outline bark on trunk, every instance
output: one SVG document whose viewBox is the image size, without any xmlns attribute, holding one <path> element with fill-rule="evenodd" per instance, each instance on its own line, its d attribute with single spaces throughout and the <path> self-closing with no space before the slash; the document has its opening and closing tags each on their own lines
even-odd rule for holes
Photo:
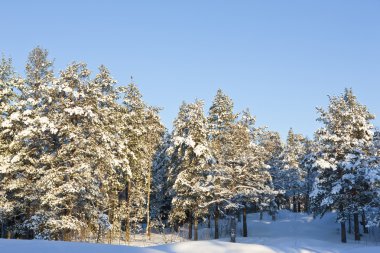
<svg viewBox="0 0 380 253">
<path fill-rule="evenodd" d="M 310 212 L 309 208 L 310 210 L 309 205 L 309 193 L 307 193 L 305 199 L 305 204 L 304 208 L 307 213 L 310 214 Z"/>
<path fill-rule="evenodd" d="M 264 219 L 263 218 L 263 211 L 260 211 L 260 220 Z"/>
<path fill-rule="evenodd" d="M 179 231 L 179 226 L 178 222 L 175 222 L 174 226 L 174 230 L 177 234 Z"/>
<path fill-rule="evenodd" d="M 358 213 L 354 213 L 354 233 L 355 239 L 356 241 L 360 241 L 359 226 L 359 215 Z"/>
<path fill-rule="evenodd" d="M 362 215 L 362 220 L 363 232 L 367 234 L 369 233 L 368 228 L 367 226 L 366 228 L 367 223 L 366 220 L 365 213 L 363 210 Z"/>
<path fill-rule="evenodd" d="M 112 244 L 113 240 L 113 236 L 114 226 L 113 227 L 114 221 L 114 212 L 115 208 L 114 201 L 111 201 L 110 206 L 110 216 L 109 214 L 110 221 L 112 225 L 112 226 L 109 232 L 109 242 L 107 243 Z"/>
<path fill-rule="evenodd" d="M 297 196 L 293 195 L 293 212 L 297 212 L 296 205 L 296 197 Z"/>
<path fill-rule="evenodd" d="M 214 213 L 215 225 L 215 233 L 214 237 L 215 239 L 219 239 L 219 213 L 218 204 L 217 206 L 216 204 Z"/>
<path fill-rule="evenodd" d="M 341 241 L 342 243 L 346 243 L 347 242 L 346 233 L 346 228 L 345 221 L 341 221 Z M 343 207 L 341 204 L 339 208 L 341 215 L 343 215 Z"/>
<path fill-rule="evenodd" d="M 195 216 L 194 221 L 194 240 L 197 241 L 198 239 L 198 220 Z"/>
<path fill-rule="evenodd" d="M 99 223 L 98 230 L 96 243 L 99 243 L 101 235 L 101 227 Z"/>
<path fill-rule="evenodd" d="M 351 234 L 352 232 L 351 219 L 351 215 L 349 215 L 348 218 L 348 233 Z"/>
<path fill-rule="evenodd" d="M 301 211 L 301 203 L 299 195 L 298 197 L 298 213 L 302 212 Z"/>
<path fill-rule="evenodd" d="M 191 241 L 192 237 L 192 218 L 190 213 L 188 223 L 188 239 L 190 239 Z"/>
<path fill-rule="evenodd" d="M 247 237 L 247 218 L 246 207 L 244 204 L 243 211 L 243 237 Z"/>
<path fill-rule="evenodd" d="M 236 242 L 236 218 L 234 215 L 231 220 L 231 225 L 230 236 L 231 240 L 230 241 L 234 243 Z"/>
<path fill-rule="evenodd" d="M 2 223 L 1 232 L 1 238 L 6 238 L 6 227 L 5 223 Z"/>
<path fill-rule="evenodd" d="M 148 175 L 147 192 L 147 213 L 146 217 L 147 221 L 146 233 L 149 240 L 151 239 L 150 221 L 150 196 L 151 178 L 151 172 L 149 171 Z"/>
<path fill-rule="evenodd" d="M 342 243 L 346 243 L 347 242 L 346 235 L 346 228 L 344 220 L 342 223 L 341 221 L 341 241 Z"/>
<path fill-rule="evenodd" d="M 210 230 L 211 226 L 211 215 L 210 214 L 207 216 L 208 220 L 208 225 L 207 225 Z"/>
<path fill-rule="evenodd" d="M 131 184 L 129 181 L 127 184 L 126 190 L 126 194 L 125 199 L 126 197 L 126 206 L 127 212 L 126 210 L 125 227 L 125 234 L 126 242 L 130 242 L 130 206 L 129 208 L 130 196 Z"/>
</svg>

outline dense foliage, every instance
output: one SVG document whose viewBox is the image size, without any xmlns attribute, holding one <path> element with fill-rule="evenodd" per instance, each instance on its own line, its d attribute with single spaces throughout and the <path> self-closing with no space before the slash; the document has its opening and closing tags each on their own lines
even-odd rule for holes
<svg viewBox="0 0 380 253">
<path fill-rule="evenodd" d="M 364 234 L 372 226 L 380 226 L 380 134 L 370 122 L 375 117 L 359 102 L 349 88 L 340 96 L 330 98 L 328 109 L 318 108 L 319 120 L 323 125 L 310 140 L 290 129 L 285 144 L 277 133 L 255 125 L 255 119 L 248 110 L 235 114 L 232 99 L 219 89 L 206 116 L 204 112 L 204 102 L 199 100 L 181 105 L 171 133 L 164 128 L 159 117 L 159 109 L 147 105 L 135 84 L 118 85 L 104 65 L 94 77 L 84 63 L 73 63 L 56 75 L 46 50 L 37 47 L 29 54 L 25 77 L 17 75 L 13 69 L 11 59 L 2 58 L 0 65 L 0 209 L 1 236 L 11 238 L 36 238 L 60 240 L 82 240 L 111 241 L 116 237 L 128 241 L 132 240 L 131 233 L 145 232 L 149 238 L 151 228 L 172 227 L 175 231 L 184 224 L 188 224 L 190 239 L 194 228 L 194 240 L 198 239 L 198 223 L 214 221 L 214 237 L 219 238 L 219 219 L 243 215 L 243 236 L 247 236 L 246 214 L 250 211 L 268 212 L 275 221 L 278 209 L 286 208 L 298 212 L 312 212 L 317 216 L 336 209 L 341 226 L 342 241 L 345 241 L 345 224 L 354 219 L 355 239 L 360 240 L 359 215 L 361 216 Z"/>
</svg>

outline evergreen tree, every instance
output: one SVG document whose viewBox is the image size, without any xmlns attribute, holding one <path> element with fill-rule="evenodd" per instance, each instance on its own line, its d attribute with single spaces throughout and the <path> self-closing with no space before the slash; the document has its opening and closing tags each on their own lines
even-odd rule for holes
<svg viewBox="0 0 380 253">
<path fill-rule="evenodd" d="M 56 147 L 54 143 L 54 138 L 57 132 L 55 127 L 48 117 L 49 113 L 49 108 L 52 103 L 52 99 L 50 95 L 53 80 L 52 63 L 48 59 L 47 51 L 36 47 L 29 55 L 26 70 L 27 76 L 25 80 L 18 79 L 18 89 L 20 93 L 20 98 L 14 105 L 15 110 L 3 123 L 4 131 L 9 133 L 13 132 L 13 137 L 9 144 L 9 159 L 10 163 L 4 175 L 4 186 L 7 203 L 13 207 L 11 226 L 10 229 L 14 232 L 29 238 L 33 237 L 33 230 L 31 227 L 34 211 L 40 209 L 41 193 L 35 186 L 38 179 L 42 177 L 45 170 L 51 168 L 51 160 L 48 158 L 56 151 Z"/>
<path fill-rule="evenodd" d="M 170 143 L 171 139 L 170 135 L 166 132 L 162 139 L 160 144 L 154 157 L 152 168 L 153 179 L 152 180 L 152 211 L 154 211 L 151 216 L 157 219 L 167 219 L 171 208 L 171 204 L 172 198 L 170 197 L 168 180 L 169 182 L 169 176 L 170 156 L 168 152 L 168 148 L 170 147 Z"/>
<path fill-rule="evenodd" d="M 233 143 L 230 153 L 234 152 L 232 157 L 235 159 L 229 161 L 230 165 L 234 168 L 232 178 L 232 199 L 237 208 L 243 207 L 243 236 L 247 237 L 248 233 L 247 228 L 247 207 L 248 207 L 254 204 L 265 205 L 264 203 L 273 199 L 275 193 L 272 189 L 272 180 L 269 172 L 268 167 L 265 163 L 265 149 L 254 142 L 253 138 L 255 135 L 255 127 L 254 129 L 255 118 L 251 116 L 248 110 L 242 112 L 242 117 L 237 123 L 233 125 L 229 142 Z"/>
<path fill-rule="evenodd" d="M 207 122 L 203 110 L 203 101 L 197 101 L 192 104 L 183 104 L 180 109 L 179 115 L 174 123 L 174 128 L 172 136 L 171 152 L 172 156 L 172 170 L 176 171 L 177 176 L 173 186 L 174 194 L 172 205 L 171 221 L 182 221 L 187 220 L 191 225 L 194 221 L 194 240 L 198 240 L 198 220 L 206 216 L 208 210 L 206 204 L 210 197 L 210 193 L 212 189 L 212 185 L 208 176 L 208 168 L 211 161 L 211 153 L 208 145 L 207 134 Z M 193 231 L 189 229 L 189 237 Z"/>
<path fill-rule="evenodd" d="M 146 233 L 150 237 L 150 197 L 152 174 L 152 164 L 155 153 L 164 132 L 164 128 L 161 123 L 158 114 L 158 108 L 150 107 L 146 105 L 142 99 L 142 95 L 135 84 L 131 83 L 126 88 L 122 90 L 124 94 L 123 102 L 126 112 L 124 119 L 125 125 L 123 128 L 123 133 L 128 140 L 128 148 L 130 151 L 128 155 L 133 178 L 126 184 L 126 191 L 125 195 L 126 201 L 126 237 L 129 241 L 129 233 L 132 223 L 134 230 L 138 229 L 137 224 L 141 221 L 145 219 L 147 223 Z"/>
<path fill-rule="evenodd" d="M 311 213 L 310 204 L 310 195 L 313 189 L 313 186 L 315 181 L 318 174 L 318 167 L 316 166 L 317 154 L 317 147 L 314 141 L 308 140 L 307 140 L 305 144 L 305 153 L 301 160 L 300 166 L 303 171 L 304 175 L 304 181 L 303 186 L 301 190 L 304 197 L 305 204 L 304 202 L 305 207 L 304 208 L 307 213 Z"/>
<path fill-rule="evenodd" d="M 229 137 L 231 136 L 233 126 L 235 123 L 237 115 L 233 113 L 233 101 L 219 89 L 215 97 L 209 110 L 209 114 L 207 119 L 208 123 L 208 138 L 212 152 L 215 161 L 212 167 L 211 176 L 214 187 L 213 192 L 212 203 L 214 212 L 215 228 L 215 239 L 219 238 L 219 227 L 218 223 L 221 210 L 224 213 L 224 206 L 231 204 L 231 188 L 233 169 L 229 161 L 233 161 L 233 148 L 226 144 L 230 141 Z"/>
<path fill-rule="evenodd" d="M 341 224 L 341 236 L 342 242 L 346 242 L 346 235 L 345 222 L 348 213 L 353 213 L 355 221 L 355 239 L 359 241 L 358 222 L 358 214 L 361 205 L 358 201 L 358 192 L 362 187 L 360 177 L 361 172 L 356 162 L 359 157 L 368 155 L 369 150 L 373 139 L 372 125 L 370 121 L 375 117 L 369 113 L 366 107 L 358 103 L 351 89 L 346 89 L 344 95 L 337 97 L 330 97 L 330 103 L 327 110 L 318 109 L 320 117 L 317 119 L 325 125 L 316 132 L 316 136 L 318 144 L 318 154 L 316 162 L 319 168 L 319 173 L 313 194 L 311 194 L 314 208 L 314 211 L 322 215 L 331 208 L 338 210 L 338 219 Z"/>
<path fill-rule="evenodd" d="M 3 56 L 0 63 L 0 216 L 1 232 L 0 236 L 4 238 L 10 236 L 8 226 L 10 226 L 13 220 L 16 206 L 15 203 L 7 200 L 7 187 L 12 181 L 8 173 L 11 167 L 10 163 L 12 156 L 10 145 L 15 137 L 17 129 L 12 120 L 11 115 L 17 116 L 18 114 L 14 114 L 17 110 L 15 105 L 18 101 L 19 97 L 16 91 L 23 79 L 16 77 L 12 64 L 12 59 L 8 59 Z"/>
<path fill-rule="evenodd" d="M 13 236 L 68 240 L 75 238 L 84 239 L 95 235 L 98 241 L 103 240 L 106 232 L 110 243 L 116 231 L 121 231 L 123 222 L 131 217 L 134 222 L 146 220 L 149 225 L 150 217 L 149 202 L 152 160 L 163 131 L 158 115 L 158 109 L 144 105 L 136 86 L 115 88 L 116 81 L 112 79 L 108 70 L 103 65 L 99 69 L 99 73 L 92 80 L 86 65 L 81 63 L 73 63 L 56 78 L 53 74 L 47 51 L 37 47 L 30 53 L 27 65 L 27 78 L 23 79 L 14 76 L 9 61 L 4 60 L 0 68 L 2 97 L 1 136 L 2 161 L 0 173 L 2 200 L 0 207 L 0 216 Z M 125 198 L 120 197 L 129 193 L 132 197 L 132 201 L 125 204 Z M 130 192 L 125 191 L 126 185 L 133 185 L 137 188 L 129 188 Z M 124 96 L 124 104 L 119 103 L 120 96 Z M 126 213 L 133 215 L 126 219 Z M 130 231 L 130 226 L 126 226 L 126 231 Z"/>
<path fill-rule="evenodd" d="M 285 195 L 285 197 L 289 199 L 289 203 L 293 203 L 293 211 L 295 212 L 300 211 L 300 202 L 302 190 L 304 184 L 304 180 L 305 174 L 300 165 L 301 160 L 305 152 L 305 138 L 299 134 L 295 134 L 291 128 L 288 133 L 287 141 L 284 149 L 280 157 L 280 161 L 276 184 L 279 189 L 283 191 Z"/>
</svg>

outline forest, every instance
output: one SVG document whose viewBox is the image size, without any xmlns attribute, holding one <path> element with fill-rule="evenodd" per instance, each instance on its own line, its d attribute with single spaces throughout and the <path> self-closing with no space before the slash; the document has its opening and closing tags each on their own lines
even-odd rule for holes
<svg viewBox="0 0 380 253">
<path fill-rule="evenodd" d="M 316 119 L 321 125 L 311 140 L 290 129 L 286 138 L 281 139 L 279 132 L 255 125 L 256 118 L 247 110 L 235 113 L 233 101 L 219 89 L 206 113 L 203 100 L 181 103 L 170 133 L 159 118 L 160 109 L 145 103 L 138 88 L 133 82 L 127 85 L 118 84 L 104 65 L 93 75 L 84 63 L 74 62 L 58 73 L 53 72 L 53 63 L 46 49 L 37 47 L 29 53 L 24 76 L 17 74 L 10 58 L 2 57 L 0 65 L 0 234 L 2 238 L 38 239 L 72 241 L 85 241 L 91 238 L 95 241 L 105 243 L 121 238 L 127 242 L 134 240 L 133 234 L 143 233 L 149 238 L 151 233 L 165 230 L 178 231 L 186 225 L 189 239 L 198 240 L 198 229 L 200 225 L 213 229 L 213 239 L 221 236 L 220 221 L 228 217 L 243 223 L 243 238 L 248 236 L 247 213 L 268 214 L 274 222 L 280 209 L 312 214 L 317 218 L 331 212 L 336 212 L 342 243 L 347 242 L 347 232 L 353 231 L 355 239 L 359 241 L 362 233 L 368 233 L 368 228 L 380 226 L 380 133 L 371 122 L 374 118 L 365 105 L 361 104 L 349 88 L 334 96 L 329 96 L 328 108 L 317 108 Z"/>
</svg>

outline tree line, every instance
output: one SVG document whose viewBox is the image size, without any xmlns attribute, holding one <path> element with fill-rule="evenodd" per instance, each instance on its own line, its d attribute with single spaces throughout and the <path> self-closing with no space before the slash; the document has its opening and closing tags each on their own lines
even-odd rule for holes
<svg viewBox="0 0 380 253">
<path fill-rule="evenodd" d="M 360 104 L 351 89 L 346 89 L 342 95 L 329 97 L 329 107 L 317 109 L 322 127 L 316 131 L 313 139 L 308 139 L 290 129 L 285 144 L 278 133 L 255 125 L 255 117 L 247 110 L 235 114 L 232 100 L 219 89 L 206 115 L 202 99 L 181 105 L 170 134 L 161 122 L 158 108 L 147 105 L 135 84 L 118 85 L 105 66 L 101 66 L 94 78 L 85 63 L 73 63 L 56 75 L 46 50 L 38 47 L 30 51 L 24 78 L 13 70 L 12 60 L 3 57 L 0 66 L 0 230 L 3 238 L 38 238 L 54 240 L 85 240 L 90 237 L 103 242 L 122 236 L 127 241 L 132 240 L 131 234 L 144 231 L 149 238 L 151 229 L 165 226 L 177 231 L 182 225 L 187 224 L 190 239 L 198 240 L 198 223 L 213 225 L 215 238 L 219 238 L 219 220 L 225 217 L 243 217 L 243 236 L 248 236 L 247 212 L 269 213 L 275 221 L 278 210 L 283 209 L 323 216 L 327 212 L 336 210 L 341 227 L 342 242 L 346 242 L 346 223 L 350 233 L 353 218 L 355 240 L 360 240 L 359 216 L 365 234 L 370 226 L 380 226 L 380 134 L 370 122 L 374 117 L 364 105 Z"/>
</svg>

